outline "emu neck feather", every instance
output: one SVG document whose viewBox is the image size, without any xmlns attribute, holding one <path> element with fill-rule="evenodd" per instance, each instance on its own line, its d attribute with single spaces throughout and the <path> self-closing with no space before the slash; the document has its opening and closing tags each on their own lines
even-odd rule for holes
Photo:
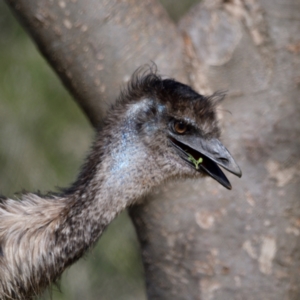
<svg viewBox="0 0 300 300">
<path fill-rule="evenodd" d="M 64 270 L 83 255 L 97 240 L 105 228 L 122 210 L 144 194 L 154 185 L 163 179 L 154 171 L 155 163 L 134 137 L 130 138 L 124 133 L 117 143 L 106 145 L 110 154 L 103 158 L 95 158 L 95 152 L 99 151 L 97 142 L 88 159 L 88 163 L 71 189 L 61 196 L 43 197 L 33 194 L 23 195 L 21 201 L 17 201 L 9 199 L 3 201 L 0 205 L 0 295 L 7 295 L 7 299 L 30 299 L 32 295 L 39 294 L 42 290 L 59 277 Z M 148 177 L 141 181 L 141 173 L 146 160 L 149 164 Z"/>
</svg>

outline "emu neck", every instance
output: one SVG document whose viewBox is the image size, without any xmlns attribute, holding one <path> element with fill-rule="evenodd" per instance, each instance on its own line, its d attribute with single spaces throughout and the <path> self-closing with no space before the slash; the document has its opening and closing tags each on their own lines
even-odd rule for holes
<svg viewBox="0 0 300 300">
<path fill-rule="evenodd" d="M 126 122 L 119 128 L 107 128 L 98 137 L 77 181 L 63 195 L 50 197 L 43 197 L 33 194 L 26 194 L 22 196 L 22 201 L 7 199 L 0 203 L 0 271 L 0 299 L 30 299 L 58 278 L 66 268 L 81 257 L 98 239 L 106 227 L 126 206 L 130 205 L 163 180 L 162 175 L 151 152 L 140 140 L 134 130 Z"/>
<path fill-rule="evenodd" d="M 120 212 L 140 198 L 162 179 L 158 174 L 156 163 L 143 144 L 139 142 L 135 134 L 127 130 L 120 130 L 118 136 L 114 136 L 104 147 L 102 157 L 97 157 L 95 153 L 99 152 L 97 141 L 88 159 L 88 164 L 84 169 L 73 189 L 72 193 L 67 196 L 68 205 L 66 218 L 61 224 L 58 234 L 58 244 L 68 241 L 64 247 L 66 254 L 64 258 L 67 266 L 80 257 L 89 247 L 95 243 L 106 227 Z"/>
</svg>

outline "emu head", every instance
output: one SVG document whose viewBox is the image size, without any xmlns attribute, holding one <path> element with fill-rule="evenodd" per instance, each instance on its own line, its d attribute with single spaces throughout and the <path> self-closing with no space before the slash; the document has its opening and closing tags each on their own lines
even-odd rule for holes
<svg viewBox="0 0 300 300">
<path fill-rule="evenodd" d="M 155 74 L 151 73 L 143 76 L 135 75 L 129 84 L 128 88 L 122 93 L 119 102 L 119 117 L 125 121 L 123 130 L 129 130 L 144 145 L 148 155 L 154 158 L 157 165 L 162 171 L 169 174 L 167 177 L 178 176 L 192 177 L 209 175 L 225 187 L 231 190 L 231 185 L 219 166 L 240 177 L 242 173 L 240 169 L 229 152 L 219 140 L 220 132 L 216 116 L 217 98 L 222 96 L 205 97 L 197 93 L 190 87 L 171 79 L 163 79 Z"/>
</svg>

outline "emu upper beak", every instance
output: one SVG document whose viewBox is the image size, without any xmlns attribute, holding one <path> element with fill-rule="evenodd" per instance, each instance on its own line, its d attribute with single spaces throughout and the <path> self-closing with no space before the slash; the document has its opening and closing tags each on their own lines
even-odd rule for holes
<svg viewBox="0 0 300 300">
<path fill-rule="evenodd" d="M 189 136 L 178 136 L 170 138 L 173 144 L 179 152 L 180 156 L 191 165 L 198 171 L 203 171 L 209 175 L 221 184 L 228 189 L 231 189 L 232 187 L 229 181 L 225 175 L 219 167 L 220 166 L 237 176 L 241 178 L 242 173 L 239 167 L 229 152 L 225 147 L 218 139 L 214 138 L 208 140 L 199 137 Z"/>
</svg>

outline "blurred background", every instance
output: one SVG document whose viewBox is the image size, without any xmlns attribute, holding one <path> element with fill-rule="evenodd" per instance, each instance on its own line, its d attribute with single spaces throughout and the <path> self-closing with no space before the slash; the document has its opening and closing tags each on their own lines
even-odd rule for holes
<svg viewBox="0 0 300 300">
<path fill-rule="evenodd" d="M 74 180 L 93 138 L 93 130 L 88 121 L 62 85 L 57 77 L 47 63 L 41 56 L 26 33 L 15 19 L 4 2 L 0 2 L 0 135 L 0 194 L 11 197 L 17 192 L 24 190 L 45 192 L 55 190 L 59 187 L 66 187 Z M 146 299 L 142 266 L 138 243 L 135 232 L 126 212 L 118 217 L 109 227 L 98 243 L 95 249 L 64 273 L 59 287 L 52 287 L 52 299 L 57 300 L 127 299 Z M 161 1 L 175 23 L 197 0 L 178 1 L 170 0 Z M 41 299 L 48 299 L 51 295 L 48 291 Z"/>
</svg>

